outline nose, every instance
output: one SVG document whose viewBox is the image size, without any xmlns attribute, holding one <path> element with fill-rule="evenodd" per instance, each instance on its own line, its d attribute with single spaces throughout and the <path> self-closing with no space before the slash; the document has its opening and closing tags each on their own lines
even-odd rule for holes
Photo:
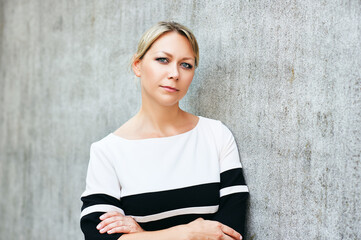
<svg viewBox="0 0 361 240">
<path fill-rule="evenodd" d="M 169 69 L 169 73 L 168 78 L 171 79 L 178 80 L 179 76 L 179 70 L 177 64 L 174 64 L 170 65 Z"/>
</svg>

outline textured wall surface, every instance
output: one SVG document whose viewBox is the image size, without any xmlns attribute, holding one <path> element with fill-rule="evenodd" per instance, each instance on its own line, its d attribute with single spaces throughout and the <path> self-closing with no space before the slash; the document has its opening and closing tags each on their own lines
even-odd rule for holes
<svg viewBox="0 0 361 240">
<path fill-rule="evenodd" d="M 85 177 L 90 144 L 117 128 L 137 111 L 140 105 L 139 90 L 129 69 L 129 60 L 141 35 L 148 27 L 161 20 L 175 20 L 189 26 L 198 38 L 201 56 L 200 65 L 188 94 L 181 104 L 184 109 L 195 114 L 222 120 L 232 130 L 237 141 L 251 195 L 248 222 L 248 239 L 258 240 L 279 239 L 361 239 L 361 168 L 360 164 L 361 134 L 361 2 L 357 0 L 312 1 L 304 0 L 184 1 L 150 1 L 146 0 L 124 1 L 61 0 L 43 1 L 0 0 L 0 233 L 0 239 L 13 240 L 83 239 L 79 228 L 80 196 L 85 186 Z"/>
</svg>

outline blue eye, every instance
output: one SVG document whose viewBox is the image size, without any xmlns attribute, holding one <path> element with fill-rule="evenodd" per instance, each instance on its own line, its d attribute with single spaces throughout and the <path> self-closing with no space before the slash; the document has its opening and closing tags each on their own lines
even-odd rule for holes
<svg viewBox="0 0 361 240">
<path fill-rule="evenodd" d="M 156 61 L 163 63 L 168 63 L 168 59 L 166 58 L 156 58 Z"/>
<path fill-rule="evenodd" d="M 182 63 L 181 66 L 188 69 L 192 69 L 194 67 L 190 64 L 186 63 Z"/>
</svg>

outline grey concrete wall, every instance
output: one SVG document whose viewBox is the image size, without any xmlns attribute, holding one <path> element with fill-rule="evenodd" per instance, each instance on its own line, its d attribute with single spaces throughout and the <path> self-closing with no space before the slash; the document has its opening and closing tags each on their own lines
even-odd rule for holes
<svg viewBox="0 0 361 240">
<path fill-rule="evenodd" d="M 190 27 L 199 39 L 201 59 L 193 84 L 182 104 L 185 109 L 195 114 L 222 120 L 233 132 L 237 141 L 251 195 L 248 222 L 248 237 L 253 240 L 280 239 L 361 239 L 361 168 L 360 163 L 361 139 L 361 2 L 357 0 L 312 1 L 308 0 L 245 1 L 168 1 L 118 1 L 62 0 L 52 1 L 0 0 L 0 239 L 13 240 L 83 239 L 79 227 L 80 195 L 84 189 L 90 144 L 112 131 L 137 112 L 140 105 L 139 91 L 128 68 L 129 60 L 141 35 L 148 27 L 161 20 L 176 20 Z"/>
</svg>

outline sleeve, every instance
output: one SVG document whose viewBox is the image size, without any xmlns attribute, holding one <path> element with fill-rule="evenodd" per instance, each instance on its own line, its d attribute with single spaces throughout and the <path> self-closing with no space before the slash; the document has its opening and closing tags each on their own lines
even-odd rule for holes
<svg viewBox="0 0 361 240">
<path fill-rule="evenodd" d="M 86 240 L 114 240 L 119 238 L 122 234 L 117 233 L 115 234 L 108 234 L 106 233 L 100 234 L 96 227 L 100 222 L 99 217 L 104 213 L 110 211 L 117 211 L 124 214 L 123 210 L 120 207 L 120 191 L 121 187 L 112 163 L 106 156 L 101 148 L 97 143 L 92 143 L 90 150 L 90 157 L 86 180 L 86 188 L 84 193 L 82 194 L 81 199 L 83 203 L 81 210 L 80 223 L 81 229 Z"/>
<path fill-rule="evenodd" d="M 249 192 L 244 179 L 237 146 L 232 133 L 222 122 L 221 125 L 221 133 L 220 137 L 221 141 L 220 156 L 219 155 L 220 167 L 220 198 L 219 209 L 215 215 L 214 219 L 232 228 L 240 233 L 244 237 L 245 214 L 246 216 L 247 201 L 249 194 Z"/>
</svg>

